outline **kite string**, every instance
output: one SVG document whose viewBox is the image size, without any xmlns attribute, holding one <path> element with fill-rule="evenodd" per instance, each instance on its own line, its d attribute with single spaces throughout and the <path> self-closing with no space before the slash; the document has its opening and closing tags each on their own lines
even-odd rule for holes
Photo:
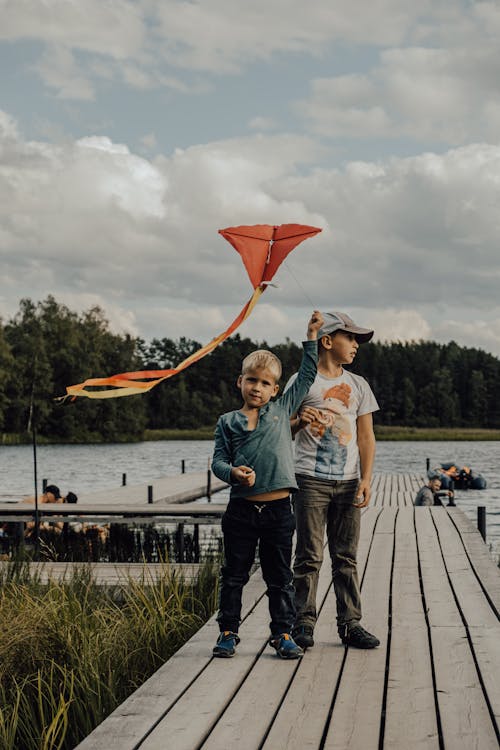
<svg viewBox="0 0 500 750">
<path fill-rule="evenodd" d="M 312 309 L 316 309 L 316 306 L 311 299 L 309 295 L 298 279 L 293 272 L 289 264 L 288 260 L 283 263 L 283 264 L 290 274 L 296 283 L 299 288 L 302 292 L 309 303 Z"/>
</svg>

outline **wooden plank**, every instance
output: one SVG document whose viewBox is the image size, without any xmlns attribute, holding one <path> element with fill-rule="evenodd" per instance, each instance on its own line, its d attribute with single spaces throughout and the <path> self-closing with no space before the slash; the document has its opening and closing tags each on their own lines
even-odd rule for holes
<svg viewBox="0 0 500 750">
<path fill-rule="evenodd" d="M 460 534 L 461 539 L 469 558 L 471 565 L 479 579 L 498 617 L 500 617 L 500 568 L 493 561 L 488 548 L 474 524 L 460 509 L 447 507 L 446 510 Z"/>
<path fill-rule="evenodd" d="M 383 510 L 378 520 L 363 582 L 363 623 L 367 630 L 376 634 L 381 639 L 381 645 L 376 649 L 369 651 L 348 649 L 340 684 L 336 698 L 324 746 L 325 750 L 352 748 L 363 748 L 363 750 L 378 750 L 380 725 L 384 686 L 388 629 L 389 595 L 389 588 L 393 550 L 393 536 L 389 536 L 388 529 L 390 523 L 384 522 L 384 516 L 389 517 L 394 526 L 395 508 L 388 508 Z"/>
<path fill-rule="evenodd" d="M 439 743 L 427 625 L 422 602 L 419 578 L 413 507 L 399 510 L 396 526 L 395 553 L 392 587 L 392 598 L 393 602 L 389 670 L 387 687 L 384 750 L 411 750 L 424 747 L 428 750 L 438 749 Z"/>
<path fill-rule="evenodd" d="M 441 550 L 445 560 L 445 566 L 451 581 L 452 587 L 466 622 L 470 626 L 482 626 L 494 628 L 499 625 L 498 618 L 487 599 L 471 567 L 459 534 L 445 508 L 441 507 L 432 507 L 431 512 L 437 531 Z"/>
<path fill-rule="evenodd" d="M 232 660 L 213 659 L 197 679 L 179 699 L 153 731 L 141 744 L 141 750 L 164 750 L 168 741 L 175 737 L 171 747 L 177 750 L 190 750 L 202 744 L 234 696 L 251 672 L 251 683 L 260 694 L 265 688 L 267 684 L 272 683 L 275 695 L 281 695 L 289 680 L 291 671 L 297 667 L 296 663 L 280 661 L 267 645 L 269 615 L 267 601 L 262 600 L 240 628 L 241 642 L 236 656 Z M 253 707 L 252 715 L 256 721 L 262 708 L 257 705 Z M 236 731 L 245 732 L 252 729 L 245 726 L 237 726 Z M 234 720 L 235 713 L 231 709 L 229 716 Z M 257 682 L 260 674 L 262 682 Z M 257 669 L 256 660 L 261 667 Z"/>
<path fill-rule="evenodd" d="M 421 566 L 422 580 L 430 627 L 437 696 L 444 746 L 450 750 L 469 750 L 473 748 L 488 750 L 498 747 L 498 742 L 481 686 L 465 630 L 448 579 L 432 518 L 431 508 L 415 508 L 418 548 Z"/>
<path fill-rule="evenodd" d="M 300 665 L 263 745 L 261 750 L 274 750 L 281 747 L 290 750 L 300 750 L 319 747 L 336 685 L 337 678 L 343 662 L 345 651 L 338 638 L 336 619 L 336 604 L 334 592 L 331 590 L 320 613 L 315 630 L 315 647 L 308 650 Z M 375 524 L 381 509 L 369 509 L 363 514 L 360 539 L 358 550 L 358 573 L 361 580 L 363 575 Z"/>
<path fill-rule="evenodd" d="M 387 534 L 393 537 L 394 533 L 395 520 L 398 510 L 396 507 L 384 507 L 383 512 L 379 514 L 377 522 L 376 530 L 376 534 Z"/>
<path fill-rule="evenodd" d="M 393 496 L 392 491 L 392 485 L 393 475 L 387 474 L 385 479 L 383 495 L 382 496 L 382 505 L 386 507 L 391 507 L 392 500 Z"/>
<path fill-rule="evenodd" d="M 384 486 L 386 479 L 386 474 L 376 474 L 375 477 L 375 493 L 373 498 L 370 504 L 380 506 L 382 503 L 382 499 L 384 490 Z"/>
<path fill-rule="evenodd" d="M 78 750 L 134 750 L 149 731 L 175 703 L 179 697 L 204 670 L 211 661 L 224 661 L 212 659 L 211 651 L 218 635 L 219 628 L 214 616 L 173 656 L 78 745 Z M 254 573 L 243 593 L 242 617 L 244 622 L 259 605 L 264 595 L 265 587 L 260 569 Z"/>
<path fill-rule="evenodd" d="M 498 750 L 498 740 L 493 727 L 472 657 L 468 641 L 463 628 L 446 626 L 432 629 L 432 639 L 440 715 L 445 748 L 451 750 Z"/>
<path fill-rule="evenodd" d="M 460 613 L 467 627 L 469 637 L 481 677 L 495 721 L 497 730 L 500 723 L 500 684 L 498 678 L 498 671 L 500 664 L 500 622 L 471 567 L 459 534 L 450 517 L 444 508 L 432 508 L 432 515 L 437 531 L 446 569 L 450 580 Z"/>
<path fill-rule="evenodd" d="M 155 503 L 181 503 L 206 496 L 207 492 L 208 476 L 206 471 L 167 476 L 151 480 L 148 484 L 129 485 L 88 493 L 82 493 L 78 501 L 86 505 L 116 504 L 123 506 L 130 504 L 134 505 L 138 502 L 148 504 L 148 485 L 153 486 L 153 499 Z M 211 491 L 216 492 L 229 486 L 211 473 Z"/>
<path fill-rule="evenodd" d="M 218 522 L 227 507 L 226 503 L 190 503 L 183 505 L 165 505 L 157 504 L 121 506 L 117 505 L 47 504 L 40 505 L 39 512 L 40 518 L 53 521 L 97 521 L 108 520 L 114 523 L 130 523 L 137 518 L 143 518 L 147 522 L 167 522 L 169 518 L 176 522 L 182 521 L 196 523 L 198 518 L 203 523 Z M 11 521 L 15 519 L 21 521 L 28 521 L 33 519 L 35 511 L 33 505 L 23 504 L 0 506 L 0 520 Z"/>
<path fill-rule="evenodd" d="M 203 564 L 199 563 L 187 563 L 183 564 L 175 563 L 101 563 L 33 562 L 28 564 L 30 574 L 44 584 L 50 580 L 62 582 L 69 579 L 78 571 L 88 572 L 95 584 L 112 586 L 117 585 L 127 585 L 130 580 L 153 584 L 160 578 L 175 576 L 189 582 L 196 578 Z M 8 562 L 0 561 L 0 573 L 3 574 L 9 564 Z"/>
</svg>

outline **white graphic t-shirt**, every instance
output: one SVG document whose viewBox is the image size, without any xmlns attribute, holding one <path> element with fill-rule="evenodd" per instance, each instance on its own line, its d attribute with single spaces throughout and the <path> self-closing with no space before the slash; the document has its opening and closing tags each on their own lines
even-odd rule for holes
<svg viewBox="0 0 500 750">
<path fill-rule="evenodd" d="M 340 377 L 330 378 L 318 373 L 299 410 L 306 406 L 313 407 L 321 411 L 321 418 L 298 431 L 295 437 L 295 473 L 327 480 L 346 480 L 359 478 L 359 453 L 357 443 L 357 417 L 379 410 L 379 406 L 370 387 L 365 379 L 344 369 Z M 287 383 L 285 391 L 290 385 L 297 375 L 293 375 Z"/>
</svg>

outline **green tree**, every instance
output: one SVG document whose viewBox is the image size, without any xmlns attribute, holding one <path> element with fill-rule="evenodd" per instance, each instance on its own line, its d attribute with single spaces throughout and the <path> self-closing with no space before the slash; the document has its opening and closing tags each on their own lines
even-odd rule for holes
<svg viewBox="0 0 500 750">
<path fill-rule="evenodd" d="M 5 336 L 4 327 L 0 318 L 0 431 L 5 431 L 6 427 L 6 412 L 9 401 L 7 392 L 11 383 L 15 376 L 14 358 Z"/>
</svg>

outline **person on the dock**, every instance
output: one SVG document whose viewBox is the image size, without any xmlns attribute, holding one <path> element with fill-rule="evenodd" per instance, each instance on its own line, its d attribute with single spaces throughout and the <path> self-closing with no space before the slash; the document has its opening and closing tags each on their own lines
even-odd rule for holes
<svg viewBox="0 0 500 750">
<path fill-rule="evenodd" d="M 314 629 L 317 618 L 316 600 L 319 572 L 322 565 L 325 527 L 327 534 L 336 600 L 338 634 L 345 645 L 365 649 L 378 647 L 379 639 L 361 627 L 361 601 L 356 559 L 360 528 L 360 509 L 369 504 L 375 448 L 372 413 L 380 408 L 366 379 L 343 369 L 354 361 L 359 345 L 372 339 L 373 330 L 359 327 L 344 312 L 323 313 L 324 323 L 318 334 L 318 372 L 314 382 L 292 421 L 292 431 L 295 436 L 295 470 L 299 490 L 294 496 L 294 508 L 297 526 L 297 541 L 294 564 L 297 617 L 291 636 L 303 649 L 314 646 Z M 297 375 L 292 375 L 285 390 L 293 386 Z"/>
<path fill-rule="evenodd" d="M 60 503 L 64 502 L 63 498 L 61 495 L 59 487 L 55 485 L 47 485 L 45 489 L 38 499 L 38 502 L 42 504 L 45 503 Z M 28 497 L 24 497 L 22 501 L 24 503 L 35 504 L 35 496 L 30 496 Z"/>
<path fill-rule="evenodd" d="M 454 505 L 454 494 L 452 490 L 445 489 L 441 489 L 442 481 L 440 475 L 436 473 L 430 476 L 427 484 L 420 488 L 415 498 L 414 503 L 415 506 L 427 506 L 442 505 L 442 497 L 448 497 L 449 501 L 448 505 Z"/>
<path fill-rule="evenodd" d="M 230 499 L 221 523 L 224 542 L 224 561 L 222 566 L 218 621 L 221 632 L 212 653 L 217 657 L 232 657 L 240 640 L 238 634 L 241 612 L 243 587 L 248 581 L 258 544 L 260 562 L 267 589 L 271 619 L 269 644 L 281 658 L 296 659 L 303 655 L 303 650 L 295 643 L 290 634 L 295 617 L 293 578 L 291 567 L 292 544 L 295 522 L 289 493 L 296 489 L 290 418 L 301 402 L 315 378 L 317 369 L 317 333 L 324 321 L 320 312 L 314 311 L 309 321 L 301 366 L 294 384 L 279 400 L 270 401 L 277 395 L 282 368 L 279 360 L 271 351 L 256 350 L 243 360 L 242 371 L 237 382 L 244 402 L 240 409 L 222 415 L 217 422 L 212 469 L 215 475 L 231 485 Z"/>
<path fill-rule="evenodd" d="M 59 487 L 51 484 L 47 485 L 43 493 L 39 496 L 38 500 L 39 504 L 44 504 L 48 503 L 52 504 L 73 503 L 77 502 L 77 497 L 75 493 L 69 492 L 64 498 L 61 494 Z M 39 529 L 45 531 L 53 531 L 57 533 L 61 532 L 64 526 L 64 522 L 50 522 L 46 521 L 39 524 Z M 26 523 L 25 528 L 25 538 L 28 540 L 32 538 L 34 532 L 35 522 L 31 521 Z M 35 504 L 35 499 L 33 495 L 29 497 L 24 497 L 22 501 L 24 503 Z"/>
</svg>

